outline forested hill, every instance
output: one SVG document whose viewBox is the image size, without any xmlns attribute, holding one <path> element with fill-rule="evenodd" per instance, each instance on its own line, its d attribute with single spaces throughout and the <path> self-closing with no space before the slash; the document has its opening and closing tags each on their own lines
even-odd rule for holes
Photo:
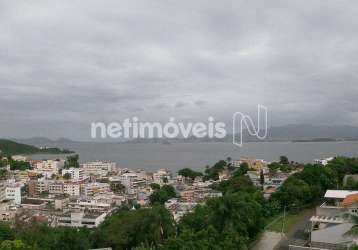
<svg viewBox="0 0 358 250">
<path fill-rule="evenodd" d="M 72 151 L 66 150 L 62 150 L 58 148 L 40 148 L 33 146 L 25 144 L 18 143 L 10 140 L 4 139 L 0 139 L 0 150 L 3 154 L 7 155 L 26 154 L 46 153 L 55 154 L 60 154 L 65 153 L 63 154 L 69 153 L 73 153 Z"/>
</svg>

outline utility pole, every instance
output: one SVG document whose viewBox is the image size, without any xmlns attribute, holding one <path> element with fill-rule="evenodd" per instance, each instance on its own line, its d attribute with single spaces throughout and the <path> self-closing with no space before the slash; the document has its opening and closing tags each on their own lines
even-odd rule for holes
<svg viewBox="0 0 358 250">
<path fill-rule="evenodd" d="M 284 225 L 285 221 L 286 209 L 286 205 L 284 205 L 283 216 L 282 226 L 281 231 L 282 236 L 284 233 Z"/>
</svg>

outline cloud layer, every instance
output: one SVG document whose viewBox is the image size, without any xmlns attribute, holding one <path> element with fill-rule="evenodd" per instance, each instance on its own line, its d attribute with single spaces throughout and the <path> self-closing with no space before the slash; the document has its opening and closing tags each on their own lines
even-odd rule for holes
<svg viewBox="0 0 358 250">
<path fill-rule="evenodd" d="M 200 120 L 212 116 L 221 120 L 228 120 L 235 111 L 253 113 L 259 103 L 269 107 L 270 125 L 297 123 L 358 125 L 358 106 L 356 102 L 358 91 L 358 5 L 357 1 L 313 0 L 304 4 L 300 1 L 130 1 L 40 1 L 0 1 L 0 137 L 63 136 L 79 139 L 89 138 L 90 121 L 119 121 L 127 117 L 137 116 L 147 120 L 167 120 L 171 116 L 185 120 Z"/>
</svg>

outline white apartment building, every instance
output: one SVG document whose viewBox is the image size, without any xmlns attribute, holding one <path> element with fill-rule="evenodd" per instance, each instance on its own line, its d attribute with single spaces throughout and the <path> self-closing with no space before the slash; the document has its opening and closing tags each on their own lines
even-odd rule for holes
<svg viewBox="0 0 358 250">
<path fill-rule="evenodd" d="M 112 203 L 115 203 L 111 200 L 95 199 L 86 198 L 82 198 L 80 199 L 71 199 L 69 203 L 68 204 L 68 208 L 70 208 L 72 212 L 73 211 L 81 211 L 100 212 L 106 212 L 110 210 L 111 208 Z"/>
<path fill-rule="evenodd" d="M 58 181 L 59 182 L 49 182 L 48 186 L 48 190 L 50 194 L 62 194 L 64 193 L 63 188 L 63 183 Z"/>
<path fill-rule="evenodd" d="M 67 175 L 65 174 L 69 174 L 71 176 L 71 180 L 76 181 L 81 181 L 85 179 L 84 176 L 84 170 L 80 168 L 74 168 L 72 167 L 68 169 L 62 169 L 62 176 Z"/>
<path fill-rule="evenodd" d="M 22 185 L 18 183 L 14 183 L 12 184 L 8 184 L 6 188 L 6 200 L 10 200 L 14 202 L 16 206 L 21 204 L 21 191 Z"/>
<path fill-rule="evenodd" d="M 78 183 L 70 182 L 65 182 L 63 186 L 63 190 L 64 194 L 67 194 L 71 196 L 79 196 L 80 194 L 80 185 Z"/>
<path fill-rule="evenodd" d="M 161 185 L 165 184 L 166 182 L 167 181 L 171 179 L 171 175 L 170 172 L 164 169 L 159 169 L 157 172 L 153 173 L 153 182 L 158 184 Z"/>
<path fill-rule="evenodd" d="M 57 217 L 58 225 L 61 226 L 82 227 L 86 227 L 91 228 L 96 227 L 101 224 L 104 220 L 107 214 L 105 213 L 94 213 L 74 212 L 68 212 L 64 214 Z"/>
<path fill-rule="evenodd" d="M 119 180 L 124 186 L 129 187 L 131 186 L 132 181 L 136 180 L 137 178 L 138 180 L 138 175 L 135 173 L 125 173 L 115 178 L 109 179 L 112 180 Z"/>
<path fill-rule="evenodd" d="M 108 172 L 111 172 L 116 170 L 116 163 L 114 162 L 100 161 L 96 161 L 94 162 L 89 162 L 82 164 L 82 169 L 84 170 L 84 174 L 88 176 L 91 175 L 93 175 L 104 176 L 108 174 Z"/>
<path fill-rule="evenodd" d="M 127 193 L 131 194 L 135 194 L 136 193 L 138 189 L 145 187 L 145 186 L 147 182 L 145 178 L 144 180 L 141 175 L 141 177 L 136 173 L 125 173 L 116 178 L 116 180 L 119 180 L 126 188 Z"/>
<path fill-rule="evenodd" d="M 92 196 L 99 193 L 105 193 L 110 191 L 110 185 L 107 183 L 101 183 L 96 182 L 92 183 L 87 183 L 84 187 L 84 192 L 85 196 Z"/>
<path fill-rule="evenodd" d="M 80 194 L 80 186 L 78 183 L 70 182 L 64 182 L 59 181 L 55 182 L 49 183 L 48 187 L 50 195 L 51 194 L 67 194 L 71 196 L 79 196 Z"/>
<path fill-rule="evenodd" d="M 5 199 L 6 201 L 6 183 L 4 182 L 0 182 L 0 202 L 4 201 Z"/>
<path fill-rule="evenodd" d="M 36 172 L 43 174 L 45 177 L 49 178 L 54 174 L 58 174 L 60 169 L 62 169 L 64 166 L 64 160 L 46 160 L 38 162 L 35 164 L 35 168 Z"/>
</svg>

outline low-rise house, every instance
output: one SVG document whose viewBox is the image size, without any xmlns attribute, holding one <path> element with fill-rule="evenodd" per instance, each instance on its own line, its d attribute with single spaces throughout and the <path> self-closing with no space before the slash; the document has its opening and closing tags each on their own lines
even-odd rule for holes
<svg viewBox="0 0 358 250">
<path fill-rule="evenodd" d="M 227 180 L 229 179 L 231 175 L 229 170 L 227 169 L 222 170 L 224 171 L 219 172 L 218 177 L 219 175 L 219 180 L 222 181 Z"/>
<path fill-rule="evenodd" d="M 316 208 L 316 215 L 311 217 L 311 236 L 310 238 L 312 242 L 320 242 L 332 244 L 343 244 L 348 245 L 358 239 L 354 236 L 345 234 L 353 227 L 352 216 L 358 216 L 358 191 L 334 190 L 327 190 L 325 197 L 326 201 L 320 206 Z"/>
<path fill-rule="evenodd" d="M 110 184 L 106 183 L 92 182 L 94 183 L 89 183 L 85 184 L 84 188 L 84 192 L 85 196 L 92 196 L 98 193 L 106 193 L 110 192 Z"/>
<path fill-rule="evenodd" d="M 145 187 L 147 183 L 147 181 L 139 176 L 137 175 L 139 174 L 131 172 L 129 173 L 125 173 L 117 177 L 116 179 L 120 181 L 122 185 L 124 185 L 126 189 L 126 193 L 131 194 L 136 194 L 138 190 Z"/>
<path fill-rule="evenodd" d="M 44 192 L 49 191 L 48 182 L 43 179 L 38 179 L 40 180 L 30 180 L 28 183 L 27 191 L 28 191 L 29 196 L 37 196 Z"/>
<path fill-rule="evenodd" d="M 168 170 L 164 169 L 159 169 L 158 171 L 153 173 L 153 182 L 159 184 L 159 185 L 163 185 L 167 183 L 171 178 L 171 174 Z"/>
<path fill-rule="evenodd" d="M 20 155 L 14 155 L 10 157 L 12 158 L 12 159 L 16 161 L 28 161 L 28 156 Z"/>
<path fill-rule="evenodd" d="M 255 159 L 243 157 L 238 160 L 233 160 L 231 163 L 233 167 L 241 167 L 239 166 L 243 163 L 247 163 L 249 169 L 252 170 L 259 171 L 264 168 L 267 167 L 267 162 L 261 159 Z"/>
<path fill-rule="evenodd" d="M 333 157 L 329 157 L 327 158 L 319 159 L 315 159 L 314 162 L 315 164 L 319 164 L 325 166 L 329 163 L 329 161 L 333 160 L 335 158 Z"/>
<path fill-rule="evenodd" d="M 81 198 L 77 199 L 70 199 L 69 203 L 68 204 L 68 208 L 72 211 L 86 211 L 101 212 L 105 212 L 109 211 L 112 207 L 112 200 L 111 203 L 110 203 L 95 199 L 87 198 Z"/>
<path fill-rule="evenodd" d="M 65 209 L 68 205 L 69 201 L 69 197 L 65 195 L 59 195 L 54 198 L 54 208 L 57 210 L 61 210 Z"/>
<path fill-rule="evenodd" d="M 57 222 L 59 226 L 81 227 L 85 227 L 92 228 L 99 226 L 104 220 L 107 214 L 105 213 L 95 213 L 75 212 L 67 212 L 63 214 L 58 216 L 57 217 Z"/>
<path fill-rule="evenodd" d="M 165 203 L 165 207 L 171 212 L 173 216 L 175 221 L 178 222 L 185 214 L 193 211 L 195 207 L 195 206 L 199 203 L 182 201 L 176 198 L 174 198 L 169 200 Z"/>
<path fill-rule="evenodd" d="M 9 203 L 5 203 L 4 202 L 0 203 L 0 222 L 13 222 L 15 220 L 16 212 L 16 208 L 13 208 Z"/>
<path fill-rule="evenodd" d="M 32 210 L 42 210 L 46 208 L 47 202 L 44 200 L 39 199 L 35 199 L 25 198 L 24 200 L 23 198 L 21 204 L 22 208 Z"/>
<path fill-rule="evenodd" d="M 116 171 L 116 164 L 115 162 L 105 161 L 95 161 L 93 162 L 89 162 L 82 164 L 81 168 L 83 169 L 85 175 L 90 176 L 90 175 L 101 176 L 106 176 L 109 172 L 113 172 Z"/>
<path fill-rule="evenodd" d="M 57 159 L 55 160 L 47 160 L 41 161 L 36 163 L 35 167 L 35 171 L 40 174 L 41 174 L 47 178 L 51 178 L 53 174 L 54 175 L 58 174 L 60 169 L 62 169 L 64 166 L 64 160 Z"/>
<path fill-rule="evenodd" d="M 189 202 L 194 202 L 198 203 L 205 202 L 207 199 L 212 198 L 221 197 L 222 195 L 222 193 L 211 189 L 206 187 L 197 187 L 191 186 L 186 189 L 186 190 L 179 192 L 179 193 L 181 200 Z"/>
</svg>

